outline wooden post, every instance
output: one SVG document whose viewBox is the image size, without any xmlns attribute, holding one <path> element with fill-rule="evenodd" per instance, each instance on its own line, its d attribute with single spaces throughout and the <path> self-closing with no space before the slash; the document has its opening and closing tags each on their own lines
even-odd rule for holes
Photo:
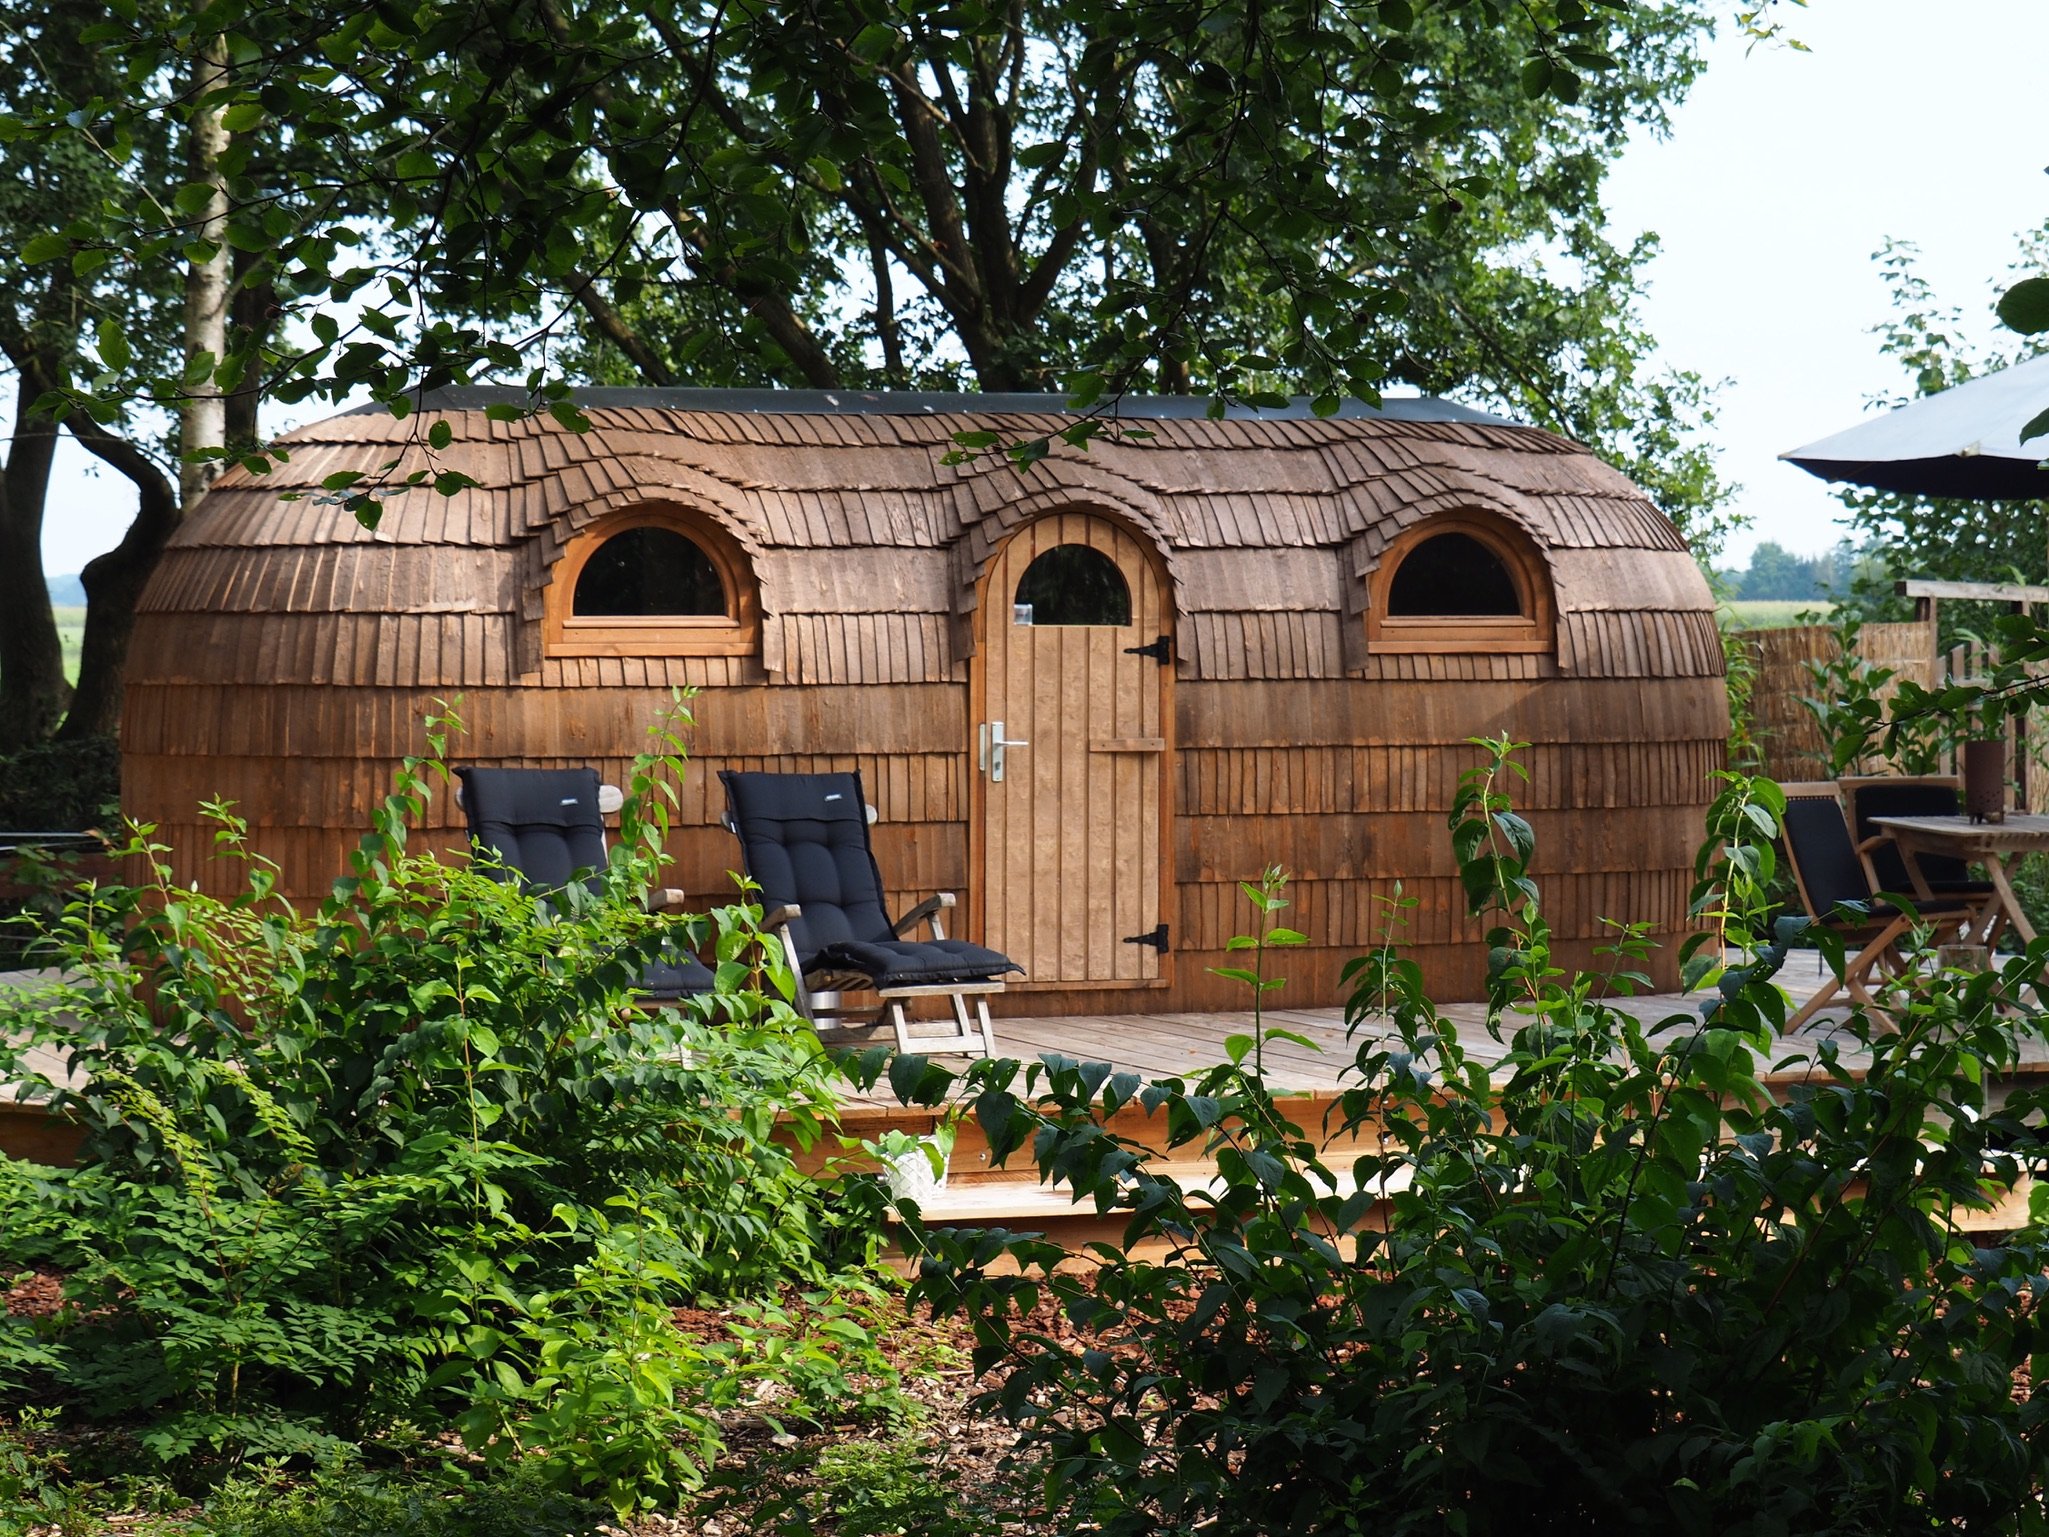
<svg viewBox="0 0 2049 1537">
<path fill-rule="evenodd" d="M 2015 795 L 2017 809 L 2024 814 L 2032 810 L 2028 781 L 2027 736 L 2027 716 L 2025 708 L 2012 717 L 2011 746 L 2014 768 Z M 2009 612 L 2016 614 L 2026 614 L 2028 606 L 2025 602 L 2017 600 L 2008 604 Z M 1996 666 L 1996 657 L 1991 660 Z"/>
</svg>

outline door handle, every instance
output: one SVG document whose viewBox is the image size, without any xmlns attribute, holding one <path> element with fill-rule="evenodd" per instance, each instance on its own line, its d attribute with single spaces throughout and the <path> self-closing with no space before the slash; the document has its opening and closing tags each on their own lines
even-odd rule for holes
<svg viewBox="0 0 2049 1537">
<path fill-rule="evenodd" d="M 1029 741 L 1004 737 L 1005 722 L 998 720 L 981 724 L 979 731 L 979 765 L 986 771 L 992 783 L 1004 780 L 1005 749 L 1029 747 Z"/>
</svg>

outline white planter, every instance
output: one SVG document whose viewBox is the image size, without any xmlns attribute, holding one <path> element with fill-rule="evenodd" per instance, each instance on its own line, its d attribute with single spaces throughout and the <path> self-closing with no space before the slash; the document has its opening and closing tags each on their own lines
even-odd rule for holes
<svg viewBox="0 0 2049 1537">
<path fill-rule="evenodd" d="M 892 1198 L 898 1201 L 910 1200 L 921 1205 L 945 1187 L 947 1180 L 947 1150 L 935 1137 L 920 1138 L 917 1146 L 883 1158 L 883 1176 Z"/>
</svg>

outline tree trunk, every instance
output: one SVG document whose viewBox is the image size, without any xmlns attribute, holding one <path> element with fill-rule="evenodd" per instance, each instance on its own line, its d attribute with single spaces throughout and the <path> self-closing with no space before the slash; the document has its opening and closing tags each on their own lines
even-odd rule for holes
<svg viewBox="0 0 2049 1537">
<path fill-rule="evenodd" d="M 237 389 L 225 399 L 223 426 L 226 446 L 238 456 L 255 450 L 261 443 L 259 414 L 265 377 L 263 345 L 275 327 L 278 304 L 275 286 L 266 278 L 250 279 L 258 259 L 247 252 L 234 252 L 234 285 L 229 302 L 228 320 L 240 342 L 247 347 L 247 365 Z"/>
<path fill-rule="evenodd" d="M 190 262 L 186 278 L 184 355 L 188 365 L 204 354 L 217 367 L 226 352 L 232 271 L 226 233 L 229 210 L 227 188 L 218 166 L 229 144 L 220 106 L 205 104 L 204 97 L 221 88 L 227 77 L 226 39 L 217 36 L 203 42 L 193 66 L 192 93 L 196 105 L 188 129 L 188 165 L 192 181 L 210 186 L 210 195 L 193 236 L 214 247 L 208 260 Z M 221 460 L 194 458 L 200 451 L 223 448 L 227 442 L 227 404 L 210 370 L 203 380 L 190 385 L 181 409 L 181 453 L 180 484 L 185 507 L 194 504 L 221 469 Z"/>
<path fill-rule="evenodd" d="M 58 740 L 118 732 L 125 679 L 125 663 L 139 597 L 182 513 L 179 492 L 168 476 L 136 446 L 98 426 L 79 412 L 66 421 L 82 445 L 134 483 L 139 495 L 138 513 L 118 546 L 88 563 L 81 576 L 89 602 L 77 688 Z"/>
<path fill-rule="evenodd" d="M 50 419 L 33 413 L 32 406 L 45 387 L 42 369 L 26 358 L 17 375 L 16 423 L 4 473 L 0 473 L 0 755 L 46 740 L 56 726 L 67 703 L 68 687 L 63 673 L 61 643 L 48 594 L 40 544 L 57 429 Z"/>
<path fill-rule="evenodd" d="M 210 371 L 190 387 L 180 409 L 180 464 L 176 486 L 140 449 L 76 412 L 66 424 L 84 447 L 129 479 L 138 488 L 138 512 L 118 547 L 88 562 L 81 576 L 89 603 L 77 686 L 59 740 L 118 732 L 125 681 L 125 664 L 139 598 L 172 532 L 224 466 L 220 457 L 194 457 L 230 445 L 232 413 L 235 438 L 255 439 L 257 378 L 233 409 Z M 204 40 L 194 62 L 191 86 L 196 108 L 188 126 L 187 161 L 191 180 L 209 185 L 211 195 L 191 235 L 213 246 L 208 260 L 189 263 L 186 276 L 183 353 L 188 364 L 204 354 L 216 368 L 227 351 L 230 311 L 235 293 L 233 255 L 226 241 L 229 201 L 219 164 L 230 142 L 219 106 L 202 104 L 228 77 L 225 39 Z M 268 308 L 267 294 L 248 301 Z"/>
</svg>

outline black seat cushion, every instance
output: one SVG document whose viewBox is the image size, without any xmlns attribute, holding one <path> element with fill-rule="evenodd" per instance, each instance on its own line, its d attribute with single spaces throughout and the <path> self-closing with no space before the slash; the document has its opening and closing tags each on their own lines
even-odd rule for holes
<svg viewBox="0 0 2049 1537">
<path fill-rule="evenodd" d="M 680 950 L 672 950 L 668 955 L 644 968 L 637 982 L 635 990 L 656 1001 L 670 1001 L 711 991 L 715 984 L 715 974 L 696 957 Z"/>
<path fill-rule="evenodd" d="M 606 861 L 602 815 L 598 807 L 599 777 L 591 768 L 549 770 L 464 767 L 456 771 L 463 784 L 462 800 L 471 840 L 478 849 L 491 850 L 528 893 L 539 894 L 560 890 L 576 877 L 603 867 Z"/>
<path fill-rule="evenodd" d="M 852 941 L 881 945 L 894 943 L 893 925 L 884 903 L 882 882 L 870 848 L 863 790 L 858 773 L 783 774 L 725 771 L 721 773 L 749 877 L 759 885 L 764 909 L 797 904 L 803 912 L 792 928 L 800 959 L 809 970 L 815 956 L 828 947 Z"/>
<path fill-rule="evenodd" d="M 1880 817 L 1956 816 L 1961 810 L 1959 793 L 1955 787 L 1937 782 L 1868 783 L 1855 787 L 1851 798 L 1859 844 L 1884 832 L 1872 819 Z M 1989 881 L 1971 877 L 1967 861 L 1951 856 L 1922 853 L 1916 862 L 1932 894 L 1989 895 L 1995 889 Z M 1915 888 L 1903 852 L 1889 840 L 1871 849 L 1871 859 L 1879 890 L 1911 895 Z"/>
<path fill-rule="evenodd" d="M 474 847 L 496 852 L 501 877 L 517 880 L 525 893 L 544 897 L 580 878 L 589 889 L 597 889 L 595 873 L 607 863 L 598 773 L 589 768 L 551 770 L 465 767 L 455 770 L 463 785 L 462 803 Z M 664 959 L 650 964 L 637 980 L 636 991 L 655 1001 L 671 1001 L 712 990 L 715 975 L 694 956 L 672 946 Z"/>
<path fill-rule="evenodd" d="M 1833 795 L 1789 797 L 1783 823 L 1786 843 L 1816 917 L 1827 917 L 1842 903 L 1868 903 L 1873 895 L 1838 801 Z"/>
<path fill-rule="evenodd" d="M 858 773 L 783 774 L 722 771 L 734 829 L 741 840 L 747 875 L 759 885 L 764 909 L 795 905 L 802 910 L 791 931 L 803 970 L 849 972 L 867 976 L 879 987 L 986 981 L 1023 968 L 999 953 L 963 940 L 913 941 L 899 939 L 884 902 L 882 881 L 872 853 L 863 787 Z"/>
<path fill-rule="evenodd" d="M 964 940 L 950 939 L 933 941 L 892 941 L 884 943 L 849 940 L 827 946 L 806 962 L 806 971 L 848 971 L 867 976 L 877 988 L 990 981 L 1010 972 L 1023 972 L 1023 968 L 1002 954 Z"/>
</svg>

